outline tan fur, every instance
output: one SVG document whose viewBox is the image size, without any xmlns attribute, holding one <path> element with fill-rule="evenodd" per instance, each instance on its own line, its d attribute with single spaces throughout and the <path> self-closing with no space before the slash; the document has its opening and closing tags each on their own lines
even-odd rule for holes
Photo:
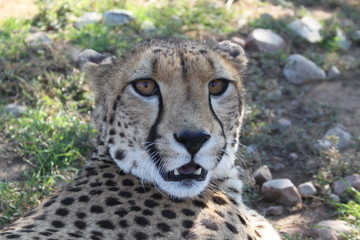
<svg viewBox="0 0 360 240">
<path fill-rule="evenodd" d="M 0 239 L 187 239 L 239 239 L 244 240 L 267 239 L 276 240 L 281 238 L 265 219 L 245 206 L 242 201 L 242 182 L 238 177 L 238 173 L 234 163 L 242 119 L 244 103 L 243 96 L 242 73 L 246 64 L 245 54 L 241 47 L 228 41 L 215 45 L 206 45 L 186 40 L 151 40 L 139 44 L 120 59 L 105 57 L 93 51 L 88 50 L 81 54 L 79 59 L 81 67 L 92 80 L 95 92 L 96 106 L 94 113 L 94 122 L 99 134 L 97 151 L 85 167 L 85 171 L 70 185 L 31 212 L 0 232 Z M 195 162 L 206 173 L 206 178 L 200 181 L 192 179 L 177 181 L 164 180 L 161 174 L 167 174 L 190 163 Z M 210 137 L 195 154 L 191 155 L 175 137 L 185 131 L 200 131 L 208 132 Z M 153 80 L 159 85 L 159 91 L 155 96 L 147 97 L 139 95 L 132 85 L 133 81 L 144 78 Z M 216 79 L 226 79 L 231 82 L 222 96 L 209 96 L 208 83 Z"/>
</svg>

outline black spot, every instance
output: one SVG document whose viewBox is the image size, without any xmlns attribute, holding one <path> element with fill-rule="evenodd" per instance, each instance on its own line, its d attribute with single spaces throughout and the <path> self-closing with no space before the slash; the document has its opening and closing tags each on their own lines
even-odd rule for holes
<svg viewBox="0 0 360 240">
<path fill-rule="evenodd" d="M 119 136 L 123 138 L 124 137 L 125 137 L 124 133 L 122 131 L 121 133 L 120 131 Z"/>
<path fill-rule="evenodd" d="M 120 227 L 125 228 L 127 228 L 129 226 L 126 220 L 120 220 L 119 223 Z"/>
<path fill-rule="evenodd" d="M 77 238 L 82 238 L 83 236 L 81 234 L 75 233 L 67 233 L 69 236 Z"/>
<path fill-rule="evenodd" d="M 163 50 L 159 49 L 155 49 L 154 48 L 153 53 L 161 52 Z"/>
<path fill-rule="evenodd" d="M 236 57 L 240 55 L 240 52 L 237 50 L 235 50 L 231 52 L 230 55 L 231 56 L 235 58 Z"/>
<path fill-rule="evenodd" d="M 201 224 L 205 227 L 210 230 L 217 231 L 218 231 L 218 226 L 215 222 L 210 219 L 207 219 L 205 218 L 201 220 Z"/>
<path fill-rule="evenodd" d="M 113 144 L 114 142 L 113 138 L 109 138 L 108 142 L 109 144 Z"/>
<path fill-rule="evenodd" d="M 201 49 L 200 48 L 199 53 L 203 54 L 207 54 L 207 50 L 203 49 Z"/>
<path fill-rule="evenodd" d="M 102 176 L 105 178 L 113 178 L 116 176 L 114 174 L 108 173 L 104 173 Z"/>
<path fill-rule="evenodd" d="M 237 215 L 239 219 L 243 225 L 247 226 L 247 224 L 244 218 L 239 214 L 237 214 Z"/>
<path fill-rule="evenodd" d="M 111 197 L 108 197 L 106 200 L 106 205 L 109 206 L 113 206 L 121 204 L 123 204 L 115 198 Z"/>
<path fill-rule="evenodd" d="M 66 198 L 62 200 L 61 199 L 61 204 L 66 205 L 70 205 L 75 201 L 74 198 L 68 197 L 70 198 Z"/>
<path fill-rule="evenodd" d="M 91 185 L 89 186 L 94 187 L 98 187 L 102 186 L 102 183 L 100 182 L 94 182 L 89 184 Z"/>
<path fill-rule="evenodd" d="M 27 225 L 22 228 L 28 229 L 31 229 L 35 227 L 37 225 L 31 224 L 29 225 Z"/>
<path fill-rule="evenodd" d="M 46 220 L 46 214 L 41 214 L 43 215 L 40 215 L 36 217 L 33 218 L 36 220 Z"/>
<path fill-rule="evenodd" d="M 184 220 L 182 224 L 184 226 L 182 227 L 189 228 L 193 227 L 194 223 L 193 221 L 189 220 Z"/>
<path fill-rule="evenodd" d="M 88 183 L 88 180 L 87 180 L 74 184 L 77 186 L 84 185 Z"/>
<path fill-rule="evenodd" d="M 227 204 L 227 201 L 223 198 L 219 196 L 213 196 L 212 199 L 213 202 L 219 205 L 223 205 Z"/>
<path fill-rule="evenodd" d="M 91 240 L 100 240 L 102 239 L 96 236 L 92 235 L 90 237 Z"/>
<path fill-rule="evenodd" d="M 186 230 L 182 232 L 182 236 L 186 239 L 197 239 L 197 238 L 196 234 L 188 230 Z"/>
<path fill-rule="evenodd" d="M 79 187 L 71 187 L 73 188 L 68 188 L 67 191 L 74 192 L 79 192 L 83 189 Z"/>
<path fill-rule="evenodd" d="M 120 189 L 118 187 L 111 187 L 107 189 L 110 191 L 114 191 L 116 192 Z"/>
<path fill-rule="evenodd" d="M 57 201 L 53 200 L 49 200 L 51 201 L 47 201 L 46 204 L 45 202 L 43 206 L 45 207 L 49 207 L 50 206 L 55 202 Z"/>
<path fill-rule="evenodd" d="M 98 236 L 103 236 L 103 233 L 98 231 L 91 231 L 92 234 Z"/>
<path fill-rule="evenodd" d="M 152 208 L 160 205 L 156 202 L 152 200 L 148 199 L 144 201 L 144 205 L 147 207 Z"/>
<path fill-rule="evenodd" d="M 52 226 L 56 228 L 61 228 L 65 226 L 66 225 L 62 222 L 57 220 L 55 220 L 51 222 Z"/>
<path fill-rule="evenodd" d="M 134 219 L 135 223 L 136 223 L 141 226 L 146 226 L 150 225 L 150 222 L 144 217 L 140 216 L 136 216 Z"/>
<path fill-rule="evenodd" d="M 85 229 L 87 224 L 83 221 L 78 220 L 74 222 L 74 224 L 77 228 L 81 229 Z"/>
<path fill-rule="evenodd" d="M 239 233 L 238 232 L 237 228 L 233 225 L 227 222 L 225 222 L 226 225 L 229 230 L 235 234 Z"/>
<path fill-rule="evenodd" d="M 90 212 L 95 213 L 103 213 L 104 211 L 102 207 L 98 205 L 93 205 L 92 207 L 91 205 Z"/>
<path fill-rule="evenodd" d="M 261 238 L 262 238 L 262 236 L 259 232 L 255 230 L 256 235 Z"/>
<path fill-rule="evenodd" d="M 101 169 L 109 168 L 111 166 L 107 165 L 102 165 L 98 167 Z"/>
<path fill-rule="evenodd" d="M 4 236 L 8 239 L 14 239 L 22 237 L 20 236 L 22 235 L 14 234 L 11 234 Z"/>
<path fill-rule="evenodd" d="M 193 203 L 196 207 L 205 208 L 209 207 L 207 206 L 206 203 L 203 202 L 198 200 L 194 200 Z"/>
<path fill-rule="evenodd" d="M 33 215 L 37 212 L 35 210 L 31 210 L 33 211 L 30 211 L 25 214 L 24 213 L 24 217 L 28 217 Z"/>
<path fill-rule="evenodd" d="M 56 210 L 55 214 L 61 216 L 67 216 L 69 212 L 68 210 L 63 208 L 60 208 Z"/>
<path fill-rule="evenodd" d="M 143 215 L 148 216 L 152 216 L 153 214 L 154 213 L 150 210 L 147 209 L 143 210 L 143 213 L 142 211 Z"/>
<path fill-rule="evenodd" d="M 137 211 L 135 212 L 141 211 L 141 207 L 137 206 L 132 206 L 130 209 L 130 211 Z"/>
<path fill-rule="evenodd" d="M 120 191 L 118 195 L 125 198 L 129 198 L 132 197 L 132 193 L 127 191 Z"/>
<path fill-rule="evenodd" d="M 219 215 L 220 217 L 224 218 L 225 217 L 224 214 L 219 211 L 215 210 L 215 213 Z"/>
<path fill-rule="evenodd" d="M 45 236 L 50 236 L 54 234 L 50 232 L 48 232 L 44 231 L 46 232 L 41 232 L 38 234 Z"/>
<path fill-rule="evenodd" d="M 132 180 L 128 179 L 124 179 L 122 182 L 123 185 L 126 186 L 134 186 L 134 182 Z"/>
<path fill-rule="evenodd" d="M 184 215 L 189 216 L 194 216 L 195 214 L 195 212 L 189 209 L 183 209 L 182 212 Z"/>
<path fill-rule="evenodd" d="M 162 223 L 158 223 L 157 226 L 158 229 L 164 232 L 169 232 L 171 229 L 169 225 L 165 223 L 161 222 Z"/>
<path fill-rule="evenodd" d="M 103 118 L 103 122 L 106 122 L 107 121 L 107 117 L 106 114 Z"/>
<path fill-rule="evenodd" d="M 176 218 L 176 216 L 175 212 L 174 212 L 170 210 L 164 210 L 161 212 L 162 216 L 163 216 L 167 218 L 172 219 Z"/>
<path fill-rule="evenodd" d="M 148 239 L 148 235 L 146 233 L 140 232 L 136 232 L 134 235 L 135 239 L 138 240 L 144 240 Z"/>
<path fill-rule="evenodd" d="M 77 214 L 76 212 L 76 216 L 81 219 L 85 218 L 87 215 L 87 214 L 82 212 L 78 212 Z"/>
<path fill-rule="evenodd" d="M 118 160 L 123 160 L 125 156 L 125 154 L 123 150 L 118 149 L 117 151 L 116 149 L 115 155 L 115 159 Z"/>
<path fill-rule="evenodd" d="M 142 194 L 145 193 L 149 192 L 151 189 L 148 187 L 138 187 L 134 189 L 135 191 Z"/>
<path fill-rule="evenodd" d="M 160 200 L 164 197 L 159 193 L 154 193 L 154 194 L 150 196 L 153 198 L 159 200 Z"/>
<path fill-rule="evenodd" d="M 251 236 L 247 235 L 247 239 L 250 240 L 254 240 Z"/>
<path fill-rule="evenodd" d="M 107 229 L 113 229 L 111 230 L 115 229 L 115 227 L 111 221 L 107 220 L 100 220 L 102 221 L 98 221 L 96 224 L 102 228 Z"/>
<path fill-rule="evenodd" d="M 111 115 L 110 118 L 109 123 L 112 124 L 113 124 L 115 116 L 113 115 Z"/>
<path fill-rule="evenodd" d="M 92 190 L 88 193 L 91 195 L 99 195 L 104 191 L 100 190 Z"/>
<path fill-rule="evenodd" d="M 114 212 L 114 214 L 119 216 L 122 217 L 123 217 L 129 213 L 126 209 L 122 208 Z"/>
<path fill-rule="evenodd" d="M 109 134 L 111 135 L 115 135 L 116 133 L 117 132 L 113 129 L 110 129 Z"/>
<path fill-rule="evenodd" d="M 79 202 L 88 202 L 90 199 L 88 196 L 84 195 L 80 197 L 79 197 L 78 201 L 79 199 Z"/>
</svg>

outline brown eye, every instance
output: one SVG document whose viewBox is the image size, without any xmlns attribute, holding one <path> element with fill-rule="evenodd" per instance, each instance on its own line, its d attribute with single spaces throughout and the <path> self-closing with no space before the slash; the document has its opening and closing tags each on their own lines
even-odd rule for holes
<svg viewBox="0 0 360 240">
<path fill-rule="evenodd" d="M 227 88 L 228 84 L 228 81 L 224 79 L 215 79 L 217 80 L 212 80 L 208 85 L 210 95 L 217 96 L 218 96 L 224 93 Z"/>
<path fill-rule="evenodd" d="M 133 84 L 134 89 L 140 94 L 144 96 L 150 96 L 155 95 L 158 91 L 158 86 L 154 80 L 150 79 L 139 79 L 141 80 L 136 80 Z"/>
</svg>

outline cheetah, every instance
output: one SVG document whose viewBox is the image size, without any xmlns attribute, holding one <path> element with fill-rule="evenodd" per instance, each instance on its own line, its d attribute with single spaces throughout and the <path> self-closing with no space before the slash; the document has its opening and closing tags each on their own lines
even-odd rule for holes
<svg viewBox="0 0 360 240">
<path fill-rule="evenodd" d="M 261 239 L 276 240 L 281 239 L 277 232 L 263 216 L 245 206 L 242 200 L 242 184 L 235 161 L 244 110 L 244 91 L 242 80 L 247 60 L 244 50 L 238 45 L 230 41 L 215 43 L 204 43 L 181 39 L 152 39 L 140 43 L 121 57 L 105 56 L 92 50 L 86 50 L 79 55 L 79 65 L 91 81 L 95 94 L 95 108 L 93 114 L 93 122 L 98 132 L 97 149 L 74 181 L 34 209 L 0 232 L 0 239 L 52 240 L 59 239 L 130 239 L 143 240 L 148 239 L 185 240 L 257 240 Z"/>
</svg>

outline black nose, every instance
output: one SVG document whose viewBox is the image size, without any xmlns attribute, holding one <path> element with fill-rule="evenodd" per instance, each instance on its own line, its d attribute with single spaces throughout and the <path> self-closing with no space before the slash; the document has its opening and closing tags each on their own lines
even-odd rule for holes
<svg viewBox="0 0 360 240">
<path fill-rule="evenodd" d="M 184 146 L 191 155 L 193 155 L 197 153 L 201 147 L 211 136 L 208 132 L 201 130 L 203 131 L 184 131 L 179 134 L 180 135 L 174 134 L 175 139 Z"/>
</svg>

